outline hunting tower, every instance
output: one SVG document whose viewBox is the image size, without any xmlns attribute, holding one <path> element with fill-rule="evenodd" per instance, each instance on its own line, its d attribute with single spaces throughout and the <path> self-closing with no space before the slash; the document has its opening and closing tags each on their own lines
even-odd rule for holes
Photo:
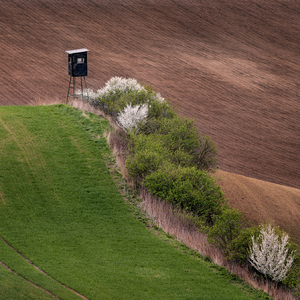
<svg viewBox="0 0 300 300">
<path fill-rule="evenodd" d="M 88 99 L 87 87 L 86 83 L 85 76 L 87 76 L 87 55 L 88 49 L 82 48 L 83 49 L 79 49 L 66 51 L 68 54 L 68 73 L 70 76 L 68 91 L 66 103 L 68 103 L 68 99 L 69 97 L 78 98 L 82 98 L 87 97 Z M 76 93 L 76 77 L 80 77 L 80 93 Z M 85 87 L 87 95 L 83 96 L 83 79 L 84 81 Z M 71 91 L 73 93 L 70 93 L 70 89 Z"/>
</svg>

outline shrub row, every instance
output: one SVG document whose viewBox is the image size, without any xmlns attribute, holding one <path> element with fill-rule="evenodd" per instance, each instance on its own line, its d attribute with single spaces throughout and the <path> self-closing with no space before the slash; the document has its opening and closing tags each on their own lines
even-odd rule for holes
<svg viewBox="0 0 300 300">
<path fill-rule="evenodd" d="M 247 226 L 243 215 L 240 211 L 230 208 L 226 205 L 224 195 L 208 172 L 214 170 L 217 165 L 217 147 L 210 138 L 199 134 L 193 120 L 179 117 L 167 102 L 148 87 L 143 87 L 134 80 L 130 79 L 128 84 L 125 79 L 115 77 L 110 80 L 104 89 L 98 91 L 89 101 L 93 105 L 111 116 L 117 121 L 121 114 L 130 106 L 131 110 L 127 110 L 127 114 L 122 114 L 130 119 L 130 113 L 137 114 L 139 107 L 147 107 L 142 116 L 133 118 L 129 121 L 137 122 L 128 128 L 121 126 L 127 133 L 129 148 L 126 161 L 126 168 L 129 176 L 138 185 L 143 185 L 154 195 L 163 200 L 171 203 L 180 210 L 185 210 L 191 216 L 198 219 L 201 229 L 207 231 L 209 243 L 220 249 L 227 259 L 234 261 L 241 265 L 248 264 L 249 252 L 253 239 L 258 239 L 262 226 L 251 227 Z M 295 289 L 299 283 L 299 269 L 300 260 L 298 251 L 295 256 L 294 264 L 284 281 L 285 285 Z M 290 251 L 297 246 L 289 243 Z M 281 232 L 277 230 L 279 240 Z"/>
</svg>

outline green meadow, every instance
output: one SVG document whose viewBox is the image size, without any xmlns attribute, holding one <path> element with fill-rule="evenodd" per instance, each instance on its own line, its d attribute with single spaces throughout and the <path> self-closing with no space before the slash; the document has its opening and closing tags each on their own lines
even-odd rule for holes
<svg viewBox="0 0 300 300">
<path fill-rule="evenodd" d="M 49 106 L 0 106 L 0 237 L 0 261 L 16 273 L 12 272 L 0 265 L 0 299 L 55 299 L 50 295 L 30 283 L 41 287 L 60 299 L 82 299 L 75 291 L 89 299 L 239 299 L 269 299 L 269 297 L 255 291 L 243 291 L 243 284 L 230 283 L 231 279 L 222 272 L 213 268 L 199 256 L 198 259 L 171 245 L 152 233 L 135 215 L 129 204 L 125 202 L 118 190 L 105 163 L 105 158 L 111 155 L 105 136 L 110 130 L 109 124 L 104 118 L 77 110 L 67 105 L 53 105 Z M 40 272 L 35 265 L 45 273 Z"/>
</svg>

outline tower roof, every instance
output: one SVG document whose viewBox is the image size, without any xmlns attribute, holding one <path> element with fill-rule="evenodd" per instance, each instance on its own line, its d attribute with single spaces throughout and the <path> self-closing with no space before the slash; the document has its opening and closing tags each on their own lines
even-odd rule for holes
<svg viewBox="0 0 300 300">
<path fill-rule="evenodd" d="M 79 49 L 64 51 L 67 52 L 69 54 L 80 53 L 90 51 L 88 49 L 84 48 L 80 49 Z"/>
</svg>

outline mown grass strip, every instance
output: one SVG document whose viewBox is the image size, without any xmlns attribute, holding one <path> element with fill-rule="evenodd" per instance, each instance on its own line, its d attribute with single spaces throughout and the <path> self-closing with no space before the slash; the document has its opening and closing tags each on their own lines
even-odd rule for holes
<svg viewBox="0 0 300 300">
<path fill-rule="evenodd" d="M 110 151 L 103 136 L 105 131 L 109 129 L 106 121 L 94 115 L 86 114 L 64 105 L 38 107 L 0 107 L 0 191 L 4 201 L 0 203 L 0 235 L 32 262 L 51 277 L 90 299 L 254 299 L 239 288 L 229 284 L 218 272 L 213 272 L 205 265 L 176 249 L 149 232 L 134 215 L 117 190 L 103 159 Z M 53 286 L 32 269 L 33 267 L 4 243 L 1 243 L 0 260 L 19 274 L 50 291 L 56 296 L 68 290 L 54 291 L 57 286 Z M 60 299 L 77 299 L 72 295 L 59 295 Z"/>
</svg>

